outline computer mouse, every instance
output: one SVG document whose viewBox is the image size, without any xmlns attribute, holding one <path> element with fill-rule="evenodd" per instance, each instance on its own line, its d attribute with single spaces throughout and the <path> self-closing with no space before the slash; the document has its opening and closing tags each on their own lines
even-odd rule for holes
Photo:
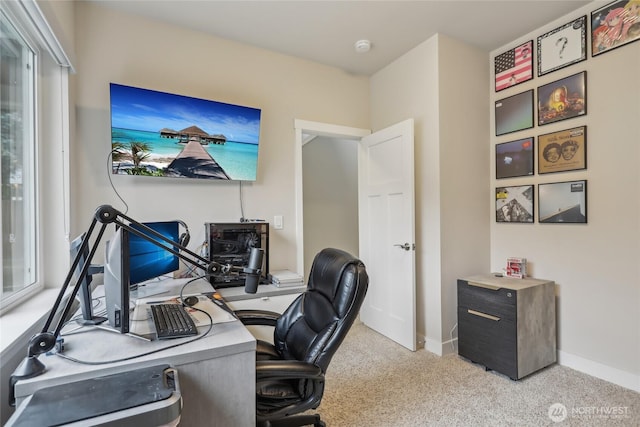
<svg viewBox="0 0 640 427">
<path fill-rule="evenodd" d="M 196 305 L 199 301 L 198 297 L 196 296 L 189 296 L 183 299 L 184 304 L 190 307 Z"/>
</svg>

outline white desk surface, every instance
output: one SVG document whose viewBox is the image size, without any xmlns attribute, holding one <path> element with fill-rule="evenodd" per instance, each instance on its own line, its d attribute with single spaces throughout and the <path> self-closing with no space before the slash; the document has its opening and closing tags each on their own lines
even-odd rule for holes
<svg viewBox="0 0 640 427">
<path fill-rule="evenodd" d="M 248 294 L 244 292 L 244 287 L 231 287 L 218 289 L 218 291 L 225 301 L 237 301 L 268 297 L 302 292 L 306 289 L 306 285 L 296 286 L 285 286 L 279 287 L 272 284 L 260 284 L 255 294 Z"/>
</svg>

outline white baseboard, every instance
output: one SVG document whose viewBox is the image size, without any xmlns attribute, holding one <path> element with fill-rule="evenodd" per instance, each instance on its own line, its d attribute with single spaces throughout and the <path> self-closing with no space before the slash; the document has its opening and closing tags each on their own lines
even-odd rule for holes
<svg viewBox="0 0 640 427">
<path fill-rule="evenodd" d="M 562 351 L 558 351 L 558 364 L 584 373 L 637 392 L 640 392 L 640 376 L 574 355 Z M 424 349 L 439 356 L 441 356 L 452 353 L 457 353 L 457 338 L 442 342 L 424 337 Z M 452 342 L 455 349 L 452 348 Z"/>
<path fill-rule="evenodd" d="M 441 356 L 453 353 L 457 353 L 457 338 L 441 342 L 428 338 L 424 338 L 424 349 L 439 356 Z"/>
<path fill-rule="evenodd" d="M 562 351 L 558 351 L 558 364 L 565 366 L 612 383 L 640 393 L 640 376 L 627 372 L 568 353 Z"/>
<path fill-rule="evenodd" d="M 443 356 L 442 347 L 442 343 L 433 339 L 425 338 L 424 343 L 424 349 L 439 356 Z"/>
</svg>

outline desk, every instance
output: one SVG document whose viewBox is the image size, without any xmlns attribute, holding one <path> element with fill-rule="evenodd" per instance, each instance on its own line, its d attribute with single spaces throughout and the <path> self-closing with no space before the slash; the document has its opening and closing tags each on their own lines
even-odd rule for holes
<svg viewBox="0 0 640 427">
<path fill-rule="evenodd" d="M 181 426 L 251 426 L 255 424 L 255 356 L 256 340 L 239 320 L 215 325 L 209 335 L 197 341 L 150 355 L 126 361 L 102 365 L 88 365 L 75 363 L 56 356 L 41 355 L 39 359 L 46 365 L 46 372 L 35 378 L 19 381 L 15 388 L 17 404 L 40 388 L 164 363 L 168 363 L 178 370 L 183 400 Z M 173 345 L 181 341 L 188 341 L 193 338 L 158 341 L 144 341 L 138 338 L 99 329 L 87 327 L 85 332 L 64 336 L 64 354 L 80 360 L 95 361 L 118 359 Z M 166 296 L 179 294 L 180 288 L 186 281 L 169 279 L 153 284 L 153 289 L 164 290 Z M 185 293 L 213 291 L 211 285 L 206 280 L 199 280 L 187 286 Z"/>
</svg>

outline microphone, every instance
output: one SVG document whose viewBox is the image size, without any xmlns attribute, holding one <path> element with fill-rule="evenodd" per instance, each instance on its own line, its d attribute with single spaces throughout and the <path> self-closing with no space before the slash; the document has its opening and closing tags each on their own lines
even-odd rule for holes
<svg viewBox="0 0 640 427">
<path fill-rule="evenodd" d="M 264 253 L 263 249 L 255 247 L 251 249 L 249 260 L 247 266 L 243 268 L 243 272 L 246 274 L 245 283 L 245 293 L 254 294 L 257 292 L 257 288 L 259 283 Z"/>
</svg>

